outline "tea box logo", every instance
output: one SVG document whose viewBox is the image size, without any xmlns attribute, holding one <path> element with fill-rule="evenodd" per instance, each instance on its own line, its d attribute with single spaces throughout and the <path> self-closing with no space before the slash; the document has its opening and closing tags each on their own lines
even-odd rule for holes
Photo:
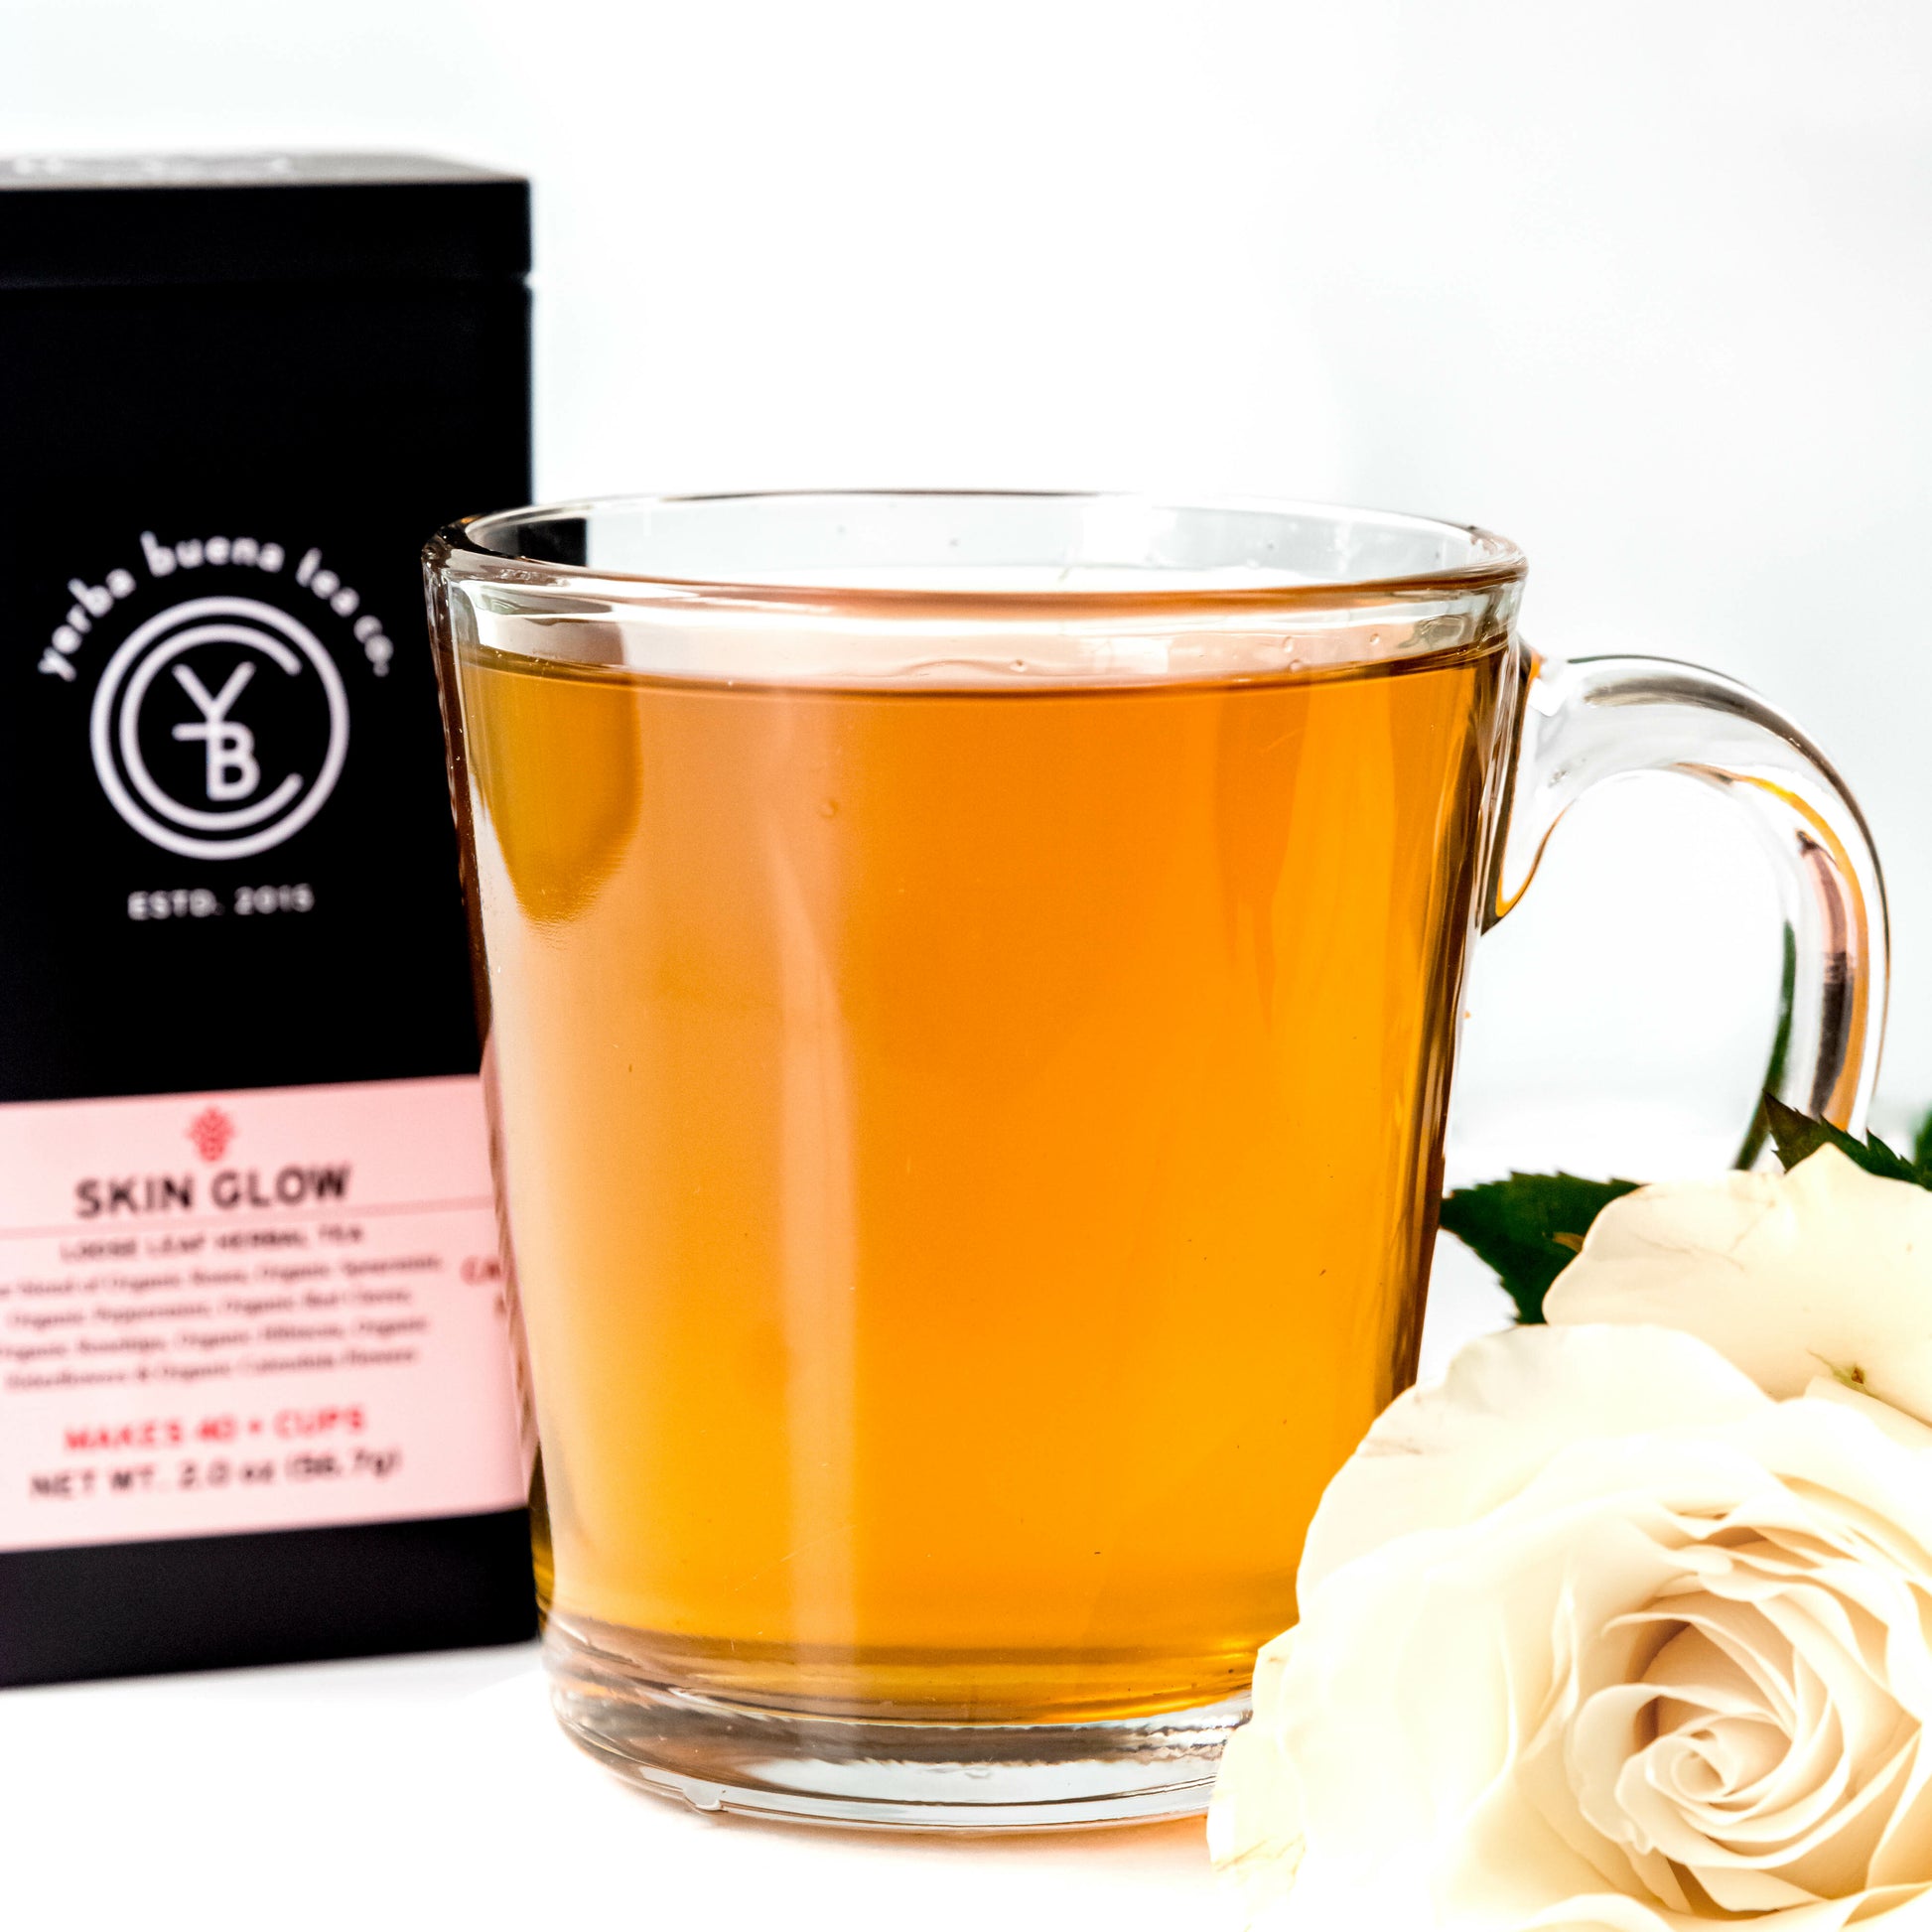
<svg viewBox="0 0 1932 1932">
<path fill-rule="evenodd" d="M 216 536 L 165 544 L 143 531 L 139 575 L 174 592 L 214 588 L 205 570 L 236 594 L 183 596 L 141 621 L 105 656 L 90 700 L 88 739 L 94 772 L 108 802 L 124 822 L 155 846 L 192 859 L 242 859 L 280 845 L 317 817 L 338 785 L 349 747 L 350 707 L 342 672 L 315 626 L 347 620 L 374 676 L 386 676 L 394 649 L 378 619 L 359 610 L 359 596 L 310 548 L 286 576 L 287 553 L 279 543 Z M 73 601 L 37 666 L 44 673 L 73 684 L 84 645 L 104 643 L 117 629 L 121 604 L 142 588 L 136 572 L 117 567 L 97 583 L 69 581 Z"/>
<path fill-rule="evenodd" d="M 136 628 L 109 660 L 94 694 L 89 737 L 96 773 L 107 797 L 124 820 L 153 843 L 183 856 L 240 858 L 274 848 L 315 817 L 338 781 L 346 753 L 349 725 L 347 697 L 334 661 L 311 630 L 280 611 L 252 599 L 211 597 L 175 605 Z"/>
</svg>

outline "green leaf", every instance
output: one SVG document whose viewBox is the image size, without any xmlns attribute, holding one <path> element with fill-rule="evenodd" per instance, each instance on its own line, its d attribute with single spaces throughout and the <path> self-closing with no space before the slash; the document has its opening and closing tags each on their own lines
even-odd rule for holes
<svg viewBox="0 0 1932 1932">
<path fill-rule="evenodd" d="M 1787 922 L 1783 928 L 1782 961 L 1778 1023 L 1766 1072 L 1760 1088 L 1766 1096 L 1784 1084 L 1794 1027 L 1797 945 L 1795 929 Z M 1762 1098 L 1731 1166 L 1738 1172 L 1752 1169 L 1764 1148 L 1769 1133 L 1767 1109 Z"/>
<path fill-rule="evenodd" d="M 1532 1324 L 1543 1322 L 1543 1302 L 1548 1289 L 1576 1253 L 1597 1213 L 1612 1200 L 1632 1191 L 1642 1183 L 1619 1179 L 1596 1181 L 1564 1173 L 1544 1174 L 1511 1173 L 1508 1179 L 1484 1183 L 1445 1195 L 1440 1222 L 1492 1268 L 1516 1306 L 1519 1323 Z"/>
<path fill-rule="evenodd" d="M 1787 1172 L 1824 1146 L 1835 1146 L 1864 1171 L 1875 1175 L 1932 1188 L 1932 1166 L 1921 1166 L 1904 1159 L 1874 1135 L 1861 1141 L 1836 1126 L 1793 1109 L 1767 1092 L 1762 1105 L 1779 1162 Z M 1920 1140 L 1926 1137 L 1922 1126 Z"/>
</svg>

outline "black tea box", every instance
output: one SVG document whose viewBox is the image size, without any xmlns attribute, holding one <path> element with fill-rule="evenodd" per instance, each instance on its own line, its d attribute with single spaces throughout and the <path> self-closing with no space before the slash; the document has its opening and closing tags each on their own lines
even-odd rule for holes
<svg viewBox="0 0 1932 1932">
<path fill-rule="evenodd" d="M 529 498 L 528 186 L 510 176 L 409 157 L 256 156 L 0 163 L 0 1684 L 510 1641 L 533 1630 L 526 1471 L 489 1175 L 465 920 L 417 566 L 422 543 L 442 522 Z"/>
</svg>

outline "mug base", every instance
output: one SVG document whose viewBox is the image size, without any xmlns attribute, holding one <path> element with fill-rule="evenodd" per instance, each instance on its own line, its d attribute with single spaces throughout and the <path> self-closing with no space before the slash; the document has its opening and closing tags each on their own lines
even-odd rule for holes
<svg viewBox="0 0 1932 1932">
<path fill-rule="evenodd" d="M 583 1750 L 628 1782 L 706 1813 L 730 1813 L 785 1823 L 905 1832 L 994 1833 L 1091 1829 L 1193 1817 L 1205 1812 L 1223 1744 L 1250 1713 L 1246 1695 L 1207 1706 L 1131 1719 L 1039 1725 L 947 1723 L 830 1717 L 739 1703 L 646 1680 L 610 1653 L 583 1645 L 552 1621 L 545 1644 L 554 1711 L 567 1735 Z"/>
</svg>

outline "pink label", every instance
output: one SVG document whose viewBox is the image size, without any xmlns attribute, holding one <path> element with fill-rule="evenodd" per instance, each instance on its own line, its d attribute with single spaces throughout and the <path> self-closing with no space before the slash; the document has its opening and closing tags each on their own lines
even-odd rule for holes
<svg viewBox="0 0 1932 1932">
<path fill-rule="evenodd" d="M 522 1504 L 526 1491 L 480 1080 L 462 1077 L 240 1092 L 0 1106 L 0 1549 L 40 1548 L 484 1512 Z"/>
</svg>

